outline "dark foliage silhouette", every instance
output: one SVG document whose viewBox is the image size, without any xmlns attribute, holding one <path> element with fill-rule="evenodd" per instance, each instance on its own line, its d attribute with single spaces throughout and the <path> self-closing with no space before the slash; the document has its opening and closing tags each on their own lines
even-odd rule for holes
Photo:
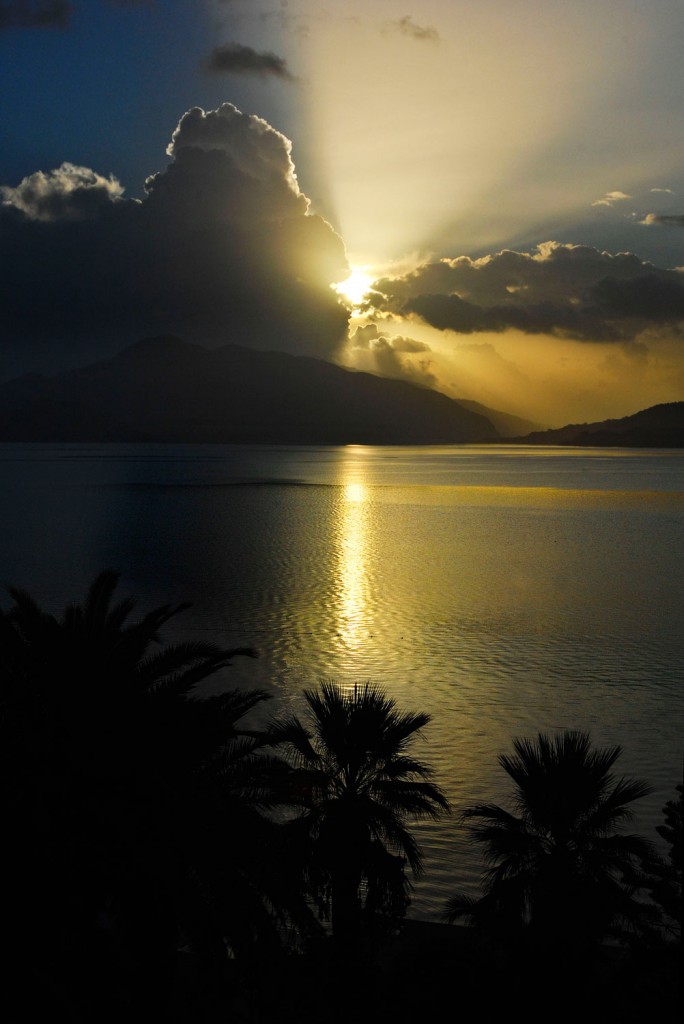
<svg viewBox="0 0 684 1024">
<path fill-rule="evenodd" d="M 430 766 L 413 756 L 409 749 L 418 732 L 429 722 L 428 714 L 399 711 L 395 701 L 372 685 L 355 686 L 350 691 L 328 682 L 315 691 L 306 690 L 307 716 L 303 724 L 297 717 L 281 722 L 273 731 L 274 740 L 286 746 L 298 770 L 294 776 L 305 811 L 292 825 L 307 863 L 309 883 L 323 913 L 330 913 L 334 937 L 346 945 L 358 937 L 363 923 L 404 916 L 408 901 L 409 883 L 405 873 L 406 862 L 415 876 L 421 872 L 421 851 L 407 824 L 425 817 L 434 818 L 449 808 L 445 797 L 433 780 Z"/>
<path fill-rule="evenodd" d="M 657 827 L 656 831 L 669 847 L 667 859 L 654 852 L 642 863 L 651 897 L 662 912 L 662 926 L 667 936 L 681 943 L 682 927 L 682 878 L 683 858 L 682 854 L 684 825 L 684 804 L 683 785 L 676 786 L 677 797 L 667 802 L 663 808 L 664 824 Z"/>
<path fill-rule="evenodd" d="M 158 1007 L 171 990 L 180 942 L 196 952 L 207 970 L 225 960 L 227 948 L 240 957 L 278 945 L 283 926 L 309 922 L 296 868 L 281 840 L 282 833 L 266 813 L 281 802 L 280 782 L 288 766 L 263 750 L 264 737 L 241 726 L 243 718 L 267 697 L 264 693 L 231 691 L 198 700 L 194 694 L 196 685 L 251 649 L 225 650 L 206 643 L 160 644 L 160 629 L 185 606 L 163 606 L 132 621 L 133 600 L 113 601 L 118 576 L 106 571 L 95 580 L 83 604 L 68 607 L 60 618 L 47 613 L 25 592 L 12 588 L 13 607 L 0 614 L 1 721 L 5 824 L 7 828 L 6 918 L 26 988 L 65 1010 L 74 1019 L 93 1019 L 88 993 L 109 993 L 100 1020 L 152 1001 Z"/>
<path fill-rule="evenodd" d="M 482 845 L 489 867 L 484 875 L 481 897 L 455 896 L 448 901 L 446 917 L 451 922 L 463 918 L 488 934 L 559 965 L 575 965 L 609 934 L 625 927 L 637 927 L 644 917 L 644 906 L 635 898 L 639 882 L 638 861 L 650 852 L 650 845 L 640 836 L 622 833 L 622 826 L 631 817 L 629 805 L 650 791 L 640 780 L 613 777 L 612 769 L 621 753 L 621 747 L 593 748 L 587 733 L 566 731 L 554 737 L 539 733 L 536 740 L 516 739 L 513 755 L 501 755 L 498 762 L 516 786 L 513 812 L 492 803 L 468 807 L 462 814 L 472 840 Z"/>
</svg>

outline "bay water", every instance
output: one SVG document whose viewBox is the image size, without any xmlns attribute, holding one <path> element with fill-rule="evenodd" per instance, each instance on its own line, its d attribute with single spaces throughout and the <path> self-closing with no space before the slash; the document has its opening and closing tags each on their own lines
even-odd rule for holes
<svg viewBox="0 0 684 1024">
<path fill-rule="evenodd" d="M 191 601 L 193 606 L 168 624 L 166 641 L 201 637 L 229 647 L 254 646 L 258 659 L 239 658 L 206 687 L 209 692 L 225 687 L 263 688 L 271 694 L 268 716 L 303 711 L 302 691 L 330 679 L 346 686 L 370 681 L 384 688 L 403 708 L 428 712 L 433 719 L 416 741 L 415 753 L 432 764 L 454 812 L 441 820 L 414 826 L 425 855 L 425 875 L 416 885 L 409 916 L 438 920 L 446 897 L 457 891 L 475 892 L 482 862 L 459 823 L 459 809 L 483 801 L 510 802 L 511 788 L 496 759 L 511 748 L 512 738 L 567 728 L 588 730 L 597 745 L 619 744 L 624 748 L 616 771 L 649 781 L 654 792 L 636 805 L 633 829 L 655 840 L 664 805 L 681 781 L 684 746 L 684 450 L 577 449 L 512 446 L 366 447 L 183 445 L 0 444 L 0 583 L 22 586 L 53 612 L 84 596 L 88 583 L 105 567 L 121 573 L 120 593 L 138 598 L 140 612 L 161 604 Z"/>
</svg>

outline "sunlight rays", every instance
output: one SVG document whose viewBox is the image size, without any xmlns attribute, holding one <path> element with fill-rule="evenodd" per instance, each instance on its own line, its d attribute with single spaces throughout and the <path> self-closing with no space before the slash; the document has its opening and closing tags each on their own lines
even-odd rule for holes
<svg viewBox="0 0 684 1024">
<path fill-rule="evenodd" d="M 635 73 L 635 39 L 650 38 L 641 15 L 632 13 L 633 27 L 628 37 L 613 32 L 613 10 L 587 13 L 576 6 L 554 3 L 553 19 L 539 19 L 529 3 L 515 16 L 496 0 L 459 12 L 458 20 L 447 15 L 439 0 L 425 0 L 419 17 L 426 30 L 421 37 L 401 30 L 391 5 L 372 12 L 354 0 L 342 16 L 332 8 L 314 18 L 312 0 L 300 0 L 295 6 L 303 21 L 292 59 L 316 88 L 306 96 L 311 139 L 317 139 L 314 158 L 325 175 L 329 211 L 354 261 L 387 261 L 414 250 L 464 252 L 499 246 L 530 228 L 530 221 L 564 223 L 583 215 L 606 181 L 618 178 L 627 189 L 653 172 L 652 146 L 633 147 L 633 133 L 614 117 L 614 98 Z M 608 132 L 611 146 L 587 147 L 587 139 L 604 138 Z M 577 152 L 582 154 L 583 174 L 577 175 Z M 668 166 L 667 154 L 659 151 L 658 158 Z"/>
</svg>

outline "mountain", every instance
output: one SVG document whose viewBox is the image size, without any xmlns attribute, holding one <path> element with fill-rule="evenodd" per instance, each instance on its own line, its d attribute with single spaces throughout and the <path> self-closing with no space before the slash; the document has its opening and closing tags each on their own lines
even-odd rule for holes
<svg viewBox="0 0 684 1024">
<path fill-rule="evenodd" d="M 170 337 L 156 337 L 137 342 L 110 360 L 50 377 L 33 374 L 0 384 L 0 441 L 152 441 L 169 442 L 429 444 L 495 440 L 500 435 L 486 415 L 466 408 L 440 393 L 406 382 L 345 369 L 317 359 L 230 345 L 211 350 Z"/>
<path fill-rule="evenodd" d="M 535 431 L 541 430 L 540 425 L 517 416 L 487 407 L 475 401 L 458 398 L 456 402 L 463 407 L 486 417 L 494 426 L 502 438 L 517 437 Z"/>
<path fill-rule="evenodd" d="M 684 401 L 657 405 L 623 418 L 590 423 L 568 425 L 560 428 L 533 432 L 525 436 L 512 439 L 517 443 L 548 445 L 648 447 L 684 447 Z"/>
</svg>

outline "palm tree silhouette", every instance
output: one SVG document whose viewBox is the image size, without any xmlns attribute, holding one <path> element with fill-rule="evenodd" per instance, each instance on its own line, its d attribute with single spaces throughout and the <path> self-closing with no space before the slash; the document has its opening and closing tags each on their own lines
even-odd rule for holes
<svg viewBox="0 0 684 1024">
<path fill-rule="evenodd" d="M 664 823 L 656 827 L 656 831 L 669 848 L 666 858 L 654 850 L 649 857 L 642 865 L 646 878 L 646 883 L 652 898 L 661 911 L 661 919 L 659 923 L 663 934 L 681 945 L 684 905 L 682 899 L 682 881 L 684 833 L 684 786 L 679 783 L 676 787 L 676 797 L 668 801 L 662 809 Z"/>
<path fill-rule="evenodd" d="M 229 691 L 199 699 L 194 694 L 198 684 L 252 649 L 224 649 L 204 642 L 160 643 L 160 629 L 187 605 L 164 605 L 133 621 L 134 601 L 113 602 L 118 575 L 108 570 L 94 581 L 83 604 L 69 606 L 59 618 L 43 610 L 27 592 L 11 588 L 14 606 L 0 614 L 0 755 L 6 779 L 4 809 L 12 869 L 5 876 L 18 949 L 31 949 L 40 930 L 54 950 L 65 951 L 55 976 L 74 960 L 86 985 L 88 956 L 104 944 L 119 976 L 133 975 L 150 990 L 163 988 L 173 971 L 179 940 L 201 953 L 205 962 L 225 960 L 226 945 L 238 956 L 265 944 L 277 944 L 284 924 L 305 926 L 309 920 L 298 874 L 283 845 L 280 830 L 267 813 L 282 802 L 280 781 L 290 767 L 265 749 L 265 736 L 242 725 L 245 716 L 268 697 L 263 691 Z"/>
<path fill-rule="evenodd" d="M 422 868 L 420 847 L 407 826 L 409 821 L 436 817 L 448 809 L 448 801 L 432 779 L 432 768 L 407 752 L 418 731 L 430 721 L 430 715 L 399 711 L 394 700 L 369 683 L 349 690 L 328 682 L 315 691 L 304 690 L 308 713 L 304 724 L 296 717 L 280 723 L 273 730 L 273 741 L 286 744 L 299 770 L 294 776 L 305 811 L 292 825 L 309 846 L 308 869 L 310 884 L 322 911 L 330 913 L 334 938 L 346 944 L 358 936 L 364 914 L 368 919 L 378 915 L 403 916 L 407 908 L 409 884 L 404 869 L 406 861 L 415 877 Z"/>
<path fill-rule="evenodd" d="M 624 778 L 615 779 L 611 771 L 621 752 L 620 746 L 592 749 L 589 734 L 567 730 L 553 738 L 540 732 L 536 740 L 515 739 L 513 755 L 501 755 L 497 760 L 515 784 L 515 809 L 513 813 L 495 804 L 479 804 L 462 812 L 472 840 L 482 845 L 489 867 L 483 878 L 483 894 L 478 898 L 456 895 L 447 902 L 446 917 L 451 923 L 462 917 L 487 932 L 534 949 L 555 960 L 575 961 L 620 924 L 637 924 L 644 910 L 635 898 L 638 862 L 651 847 L 642 837 L 620 831 L 631 815 L 629 805 L 651 791 L 642 781 Z"/>
</svg>

